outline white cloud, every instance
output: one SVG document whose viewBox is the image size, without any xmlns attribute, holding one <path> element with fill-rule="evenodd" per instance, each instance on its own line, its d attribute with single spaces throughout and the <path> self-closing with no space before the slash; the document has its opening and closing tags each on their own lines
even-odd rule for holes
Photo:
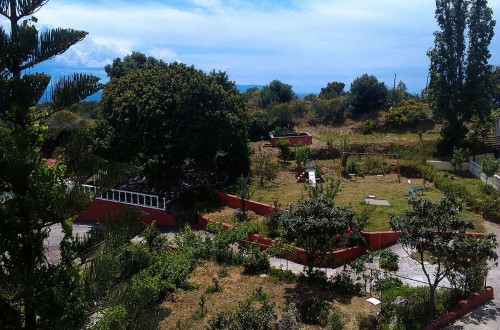
<svg viewBox="0 0 500 330">
<path fill-rule="evenodd" d="M 253 83 L 264 84 L 275 78 L 288 80 L 297 91 L 317 91 L 329 81 L 342 80 L 347 84 L 358 75 L 367 72 L 391 80 L 395 72 L 408 83 L 410 90 L 419 91 L 425 83 L 428 67 L 426 52 L 433 44 L 433 32 L 436 28 L 434 16 L 435 0 L 355 0 L 319 0 L 267 1 L 229 0 L 145 1 L 141 2 L 119 1 L 51 1 L 36 15 L 43 24 L 86 30 L 90 33 L 87 39 L 63 55 L 59 61 L 67 64 L 96 68 L 110 62 L 114 57 L 122 57 L 134 49 L 168 61 L 179 60 L 206 70 L 216 69 L 227 70 L 230 77 L 240 83 Z M 491 47 L 494 61 L 499 61 L 498 34 Z M 490 0 L 490 4 L 498 18 L 500 0 Z"/>
</svg>

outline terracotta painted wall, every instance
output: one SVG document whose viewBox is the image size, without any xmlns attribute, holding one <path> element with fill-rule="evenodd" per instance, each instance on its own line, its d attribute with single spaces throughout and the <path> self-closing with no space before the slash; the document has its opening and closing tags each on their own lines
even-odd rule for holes
<svg viewBox="0 0 500 330">
<path fill-rule="evenodd" d="M 221 192 L 217 193 L 219 204 L 226 205 L 232 208 L 241 208 L 241 203 L 239 197 L 229 194 Z M 259 215 L 265 216 L 269 214 L 273 209 L 271 205 L 249 200 L 247 203 L 247 209 L 252 211 Z"/>
<path fill-rule="evenodd" d="M 278 137 L 272 137 L 270 138 L 270 142 L 273 147 L 276 147 L 280 139 L 285 139 L 289 141 L 289 145 L 291 146 L 295 146 L 296 144 L 301 143 L 305 145 L 311 145 L 312 143 L 312 136 L 310 135 L 305 135 L 303 136 L 298 136 Z"/>
<path fill-rule="evenodd" d="M 155 220 L 157 225 L 163 227 L 176 227 L 177 225 L 175 218 L 167 212 L 163 210 L 147 208 L 138 206 L 133 206 L 126 204 L 103 200 L 96 199 L 84 210 L 77 215 L 77 220 L 87 222 L 97 222 L 103 219 L 111 212 L 128 208 L 136 208 L 148 214 L 142 218 L 142 221 L 148 224 Z"/>
<path fill-rule="evenodd" d="M 435 320 L 426 326 L 423 330 L 434 330 L 439 329 L 452 322 L 461 316 L 465 314 L 488 301 L 493 299 L 494 295 L 494 291 L 492 287 L 486 287 L 484 291 L 478 293 L 474 293 L 469 297 L 460 301 L 459 303 L 459 307 Z"/>
</svg>

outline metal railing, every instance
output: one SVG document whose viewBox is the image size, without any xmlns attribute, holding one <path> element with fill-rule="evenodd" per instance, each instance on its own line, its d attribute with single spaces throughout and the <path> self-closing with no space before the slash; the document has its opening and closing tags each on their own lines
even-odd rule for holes
<svg viewBox="0 0 500 330">
<path fill-rule="evenodd" d="M 500 190 L 500 175 L 496 174 L 492 177 L 488 178 L 488 181 L 485 174 L 481 172 L 481 168 L 479 164 L 472 160 L 472 158 L 471 157 L 469 164 L 469 171 L 475 176 L 486 182 L 491 185 Z"/>
<path fill-rule="evenodd" d="M 166 210 L 166 199 L 156 195 L 147 194 L 115 189 L 111 189 L 97 196 L 97 187 L 92 185 L 85 185 L 85 184 L 81 186 L 87 191 L 94 193 L 96 199 L 111 201 L 119 203 L 144 207 L 156 209 Z"/>
</svg>

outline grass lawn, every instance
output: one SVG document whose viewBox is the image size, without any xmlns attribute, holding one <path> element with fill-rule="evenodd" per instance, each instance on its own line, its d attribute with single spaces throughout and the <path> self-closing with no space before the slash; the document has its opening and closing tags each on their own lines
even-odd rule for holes
<svg viewBox="0 0 500 330">
<path fill-rule="evenodd" d="M 227 268 L 227 276 L 218 278 L 219 283 L 222 287 L 222 292 L 214 293 L 206 293 L 207 288 L 212 284 L 212 277 L 218 274 L 222 266 L 208 260 L 202 265 L 196 268 L 190 276 L 189 280 L 193 285 L 193 289 L 185 291 L 176 292 L 173 298 L 163 304 L 173 311 L 161 324 L 161 329 L 176 329 L 179 321 L 182 329 L 204 329 L 207 321 L 220 311 L 233 311 L 238 307 L 238 303 L 249 297 L 258 287 L 262 287 L 263 292 L 267 294 L 269 301 L 276 304 L 275 313 L 281 315 L 287 304 L 293 302 L 297 304 L 304 300 L 315 296 L 330 303 L 332 309 L 343 314 L 346 321 L 345 329 L 357 329 L 356 317 L 359 313 L 366 314 L 376 314 L 379 309 L 366 301 L 368 297 L 339 295 L 316 284 L 304 283 L 300 281 L 292 283 L 281 281 L 272 276 L 262 278 L 256 275 L 250 276 L 242 273 L 242 268 L 232 266 Z M 198 307 L 201 295 L 205 297 L 205 305 L 207 309 L 207 314 L 202 320 L 195 320 L 192 316 Z M 308 329 L 322 329 L 316 326 L 300 324 Z"/>
<path fill-rule="evenodd" d="M 366 230 L 371 231 L 381 231 L 390 230 L 388 222 L 390 214 L 399 214 L 408 207 L 408 194 L 409 186 L 405 177 L 401 177 L 401 182 L 398 182 L 397 174 L 389 174 L 381 177 L 375 176 L 355 177 L 351 179 L 342 179 L 340 192 L 335 200 L 335 204 L 341 206 L 351 206 L 355 212 L 360 213 L 364 210 L 368 210 L 369 218 Z M 308 197 L 304 184 L 295 182 L 294 172 L 288 171 L 280 171 L 275 181 L 262 187 L 255 183 L 253 187 L 255 191 L 252 199 L 261 202 L 270 204 L 274 201 L 279 201 L 283 207 L 294 201 Z M 426 183 L 423 198 L 429 199 L 436 202 L 445 194 L 434 187 L 432 183 Z M 475 227 L 475 231 L 484 232 L 485 228 L 482 224 L 483 219 L 481 215 L 465 210 L 462 217 L 473 220 Z M 337 171 L 334 165 L 328 166 L 328 163 L 334 164 L 336 161 L 317 161 L 326 177 L 333 177 Z M 387 199 L 391 206 L 383 206 L 367 205 L 364 200 L 368 195 L 375 195 L 377 199 Z M 472 181 L 468 183 L 475 189 L 480 189 L 480 183 L 478 179 L 464 177 L 456 180 Z M 423 186 L 423 179 L 411 179 L 414 186 Z"/>
</svg>

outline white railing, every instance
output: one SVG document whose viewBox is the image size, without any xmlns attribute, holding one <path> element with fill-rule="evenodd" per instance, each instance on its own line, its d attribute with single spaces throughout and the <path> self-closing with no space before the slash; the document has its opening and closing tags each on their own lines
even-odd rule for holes
<svg viewBox="0 0 500 330">
<path fill-rule="evenodd" d="M 481 168 L 479 164 L 472 160 L 472 157 L 470 160 L 469 167 L 469 171 L 475 176 L 479 178 L 483 181 L 495 187 L 495 188 L 500 190 L 500 175 L 496 174 L 492 177 L 488 178 L 488 182 L 485 174 L 481 172 Z"/>
<path fill-rule="evenodd" d="M 111 189 L 97 196 L 97 187 L 90 185 L 82 185 L 84 190 L 95 193 L 95 199 L 105 200 L 131 205 L 139 206 L 156 209 L 166 210 L 166 199 L 155 195 L 134 192 L 122 190 L 115 189 Z"/>
</svg>

